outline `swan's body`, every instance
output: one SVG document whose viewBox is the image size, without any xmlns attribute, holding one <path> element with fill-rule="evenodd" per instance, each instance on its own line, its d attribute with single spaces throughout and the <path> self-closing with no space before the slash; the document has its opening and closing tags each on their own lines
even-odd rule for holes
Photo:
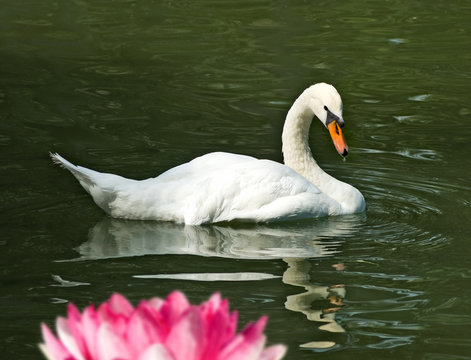
<svg viewBox="0 0 471 360">
<path fill-rule="evenodd" d="M 259 160 L 248 156 L 219 152 L 207 154 L 169 170 L 157 177 L 140 181 L 128 179 L 115 175 L 102 173 L 72 164 L 57 154 L 51 154 L 53 160 L 69 170 L 103 210 L 113 217 L 132 219 L 173 221 L 192 225 L 217 222 L 236 221 L 269 222 L 362 212 L 365 207 L 364 198 L 357 189 L 328 175 L 320 168 L 312 157 L 308 142 L 308 131 L 314 114 L 328 127 L 338 152 L 345 156 L 348 151 L 340 129 L 343 125 L 340 96 L 332 86 L 321 83 L 306 89 L 296 101 L 288 113 L 283 132 L 283 149 L 285 165 L 269 160 Z"/>
</svg>

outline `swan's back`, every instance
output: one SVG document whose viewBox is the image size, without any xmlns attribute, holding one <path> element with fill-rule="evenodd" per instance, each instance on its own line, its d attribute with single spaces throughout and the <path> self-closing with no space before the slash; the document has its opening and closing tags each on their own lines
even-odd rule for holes
<svg viewBox="0 0 471 360">
<path fill-rule="evenodd" d="M 157 177 L 139 181 L 126 179 L 121 177 L 111 178 L 115 175 L 101 173 L 71 164 L 62 158 L 54 159 L 72 172 L 92 196 L 97 204 L 114 217 L 131 219 L 172 221 L 189 224 L 198 224 L 233 221 L 267 222 L 330 215 L 340 213 L 340 206 L 324 194 L 315 186 L 290 168 L 282 164 L 268 160 L 259 160 L 248 156 L 217 152 L 204 155 L 167 171 Z"/>
<path fill-rule="evenodd" d="M 116 198 L 110 205 L 112 217 L 167 220 L 189 224 L 199 224 L 232 221 L 236 220 L 243 221 L 266 222 L 324 215 L 336 211 L 337 206 L 316 187 L 287 166 L 268 160 L 260 160 L 247 156 L 224 153 L 210 153 L 169 170 L 157 177 L 138 182 L 119 192 Z"/>
</svg>

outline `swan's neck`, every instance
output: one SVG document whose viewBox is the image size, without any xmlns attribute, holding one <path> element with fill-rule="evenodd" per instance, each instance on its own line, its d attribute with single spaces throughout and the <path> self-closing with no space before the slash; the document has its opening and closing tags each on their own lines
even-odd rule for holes
<svg viewBox="0 0 471 360">
<path fill-rule="evenodd" d="M 282 148 L 284 159 L 284 163 L 318 187 L 321 191 L 341 204 L 344 212 L 352 212 L 351 209 L 364 208 L 364 201 L 360 192 L 350 185 L 334 178 L 321 169 L 321 168 L 313 158 L 309 144 L 309 129 L 315 113 L 321 114 L 322 102 L 314 100 L 304 92 L 294 103 L 287 115 L 283 130 L 282 139 Z"/>
<path fill-rule="evenodd" d="M 322 190 L 322 185 L 325 181 L 324 176 L 334 179 L 324 172 L 313 158 L 309 144 L 309 131 L 312 120 L 314 116 L 314 111 L 309 105 L 309 98 L 305 91 L 294 103 L 288 113 L 284 125 L 282 137 L 282 148 L 285 165 L 289 166 L 299 174 L 303 176 Z"/>
</svg>

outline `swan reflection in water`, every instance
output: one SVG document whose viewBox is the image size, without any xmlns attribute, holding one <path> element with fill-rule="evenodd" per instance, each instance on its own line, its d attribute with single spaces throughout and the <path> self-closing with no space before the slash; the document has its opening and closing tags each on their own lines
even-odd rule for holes
<svg viewBox="0 0 471 360">
<path fill-rule="evenodd" d="M 298 223 L 277 225 L 230 225 L 188 226 L 171 223 L 128 221 L 105 218 L 90 230 L 88 241 L 77 247 L 80 257 L 73 260 L 88 260 L 149 255 L 166 255 L 171 254 L 238 259 L 254 259 L 258 260 L 281 259 L 288 265 L 282 277 L 283 283 L 303 288 L 304 292 L 288 296 L 285 305 L 286 309 L 305 314 L 308 320 L 320 323 L 319 329 L 331 332 L 342 332 L 346 331 L 336 322 L 335 314 L 341 307 L 346 294 L 344 286 L 340 284 L 334 284 L 327 286 L 313 283 L 310 278 L 311 258 L 318 258 L 330 256 L 337 252 L 344 239 L 353 235 L 361 224 L 363 215 L 351 215 L 347 216 L 327 218 Z M 140 278 L 158 278 L 206 281 L 236 281 L 259 280 L 280 277 L 272 274 L 262 273 L 199 273 L 135 275 Z M 328 348 L 334 346 L 335 342 L 325 341 L 313 341 L 300 346 L 312 348 Z M 313 308 L 313 303 L 320 300 L 328 300 L 332 306 L 319 309 Z M 336 264 L 338 270 L 342 270 L 342 264 Z"/>
</svg>

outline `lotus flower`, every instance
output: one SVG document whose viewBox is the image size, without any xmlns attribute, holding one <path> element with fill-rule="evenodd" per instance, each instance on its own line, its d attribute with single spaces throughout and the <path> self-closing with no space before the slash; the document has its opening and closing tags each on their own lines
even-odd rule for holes
<svg viewBox="0 0 471 360">
<path fill-rule="evenodd" d="M 41 325 L 44 343 L 39 345 L 47 359 L 52 360 L 205 360 L 270 360 L 281 359 L 286 351 L 285 346 L 279 344 L 264 349 L 266 337 L 263 333 L 267 318 L 262 316 L 256 323 L 249 323 L 238 335 L 236 331 L 238 316 L 236 311 L 230 313 L 227 299 L 222 299 L 218 293 L 212 295 L 210 299 L 198 306 L 190 304 L 183 293 L 175 291 L 164 300 L 159 298 L 144 300 L 135 308 L 121 294 L 114 294 L 96 309 L 93 305 L 87 306 L 81 314 L 71 302 L 68 306 L 68 318 L 58 317 L 56 322 L 57 338 L 44 323 Z"/>
</svg>

